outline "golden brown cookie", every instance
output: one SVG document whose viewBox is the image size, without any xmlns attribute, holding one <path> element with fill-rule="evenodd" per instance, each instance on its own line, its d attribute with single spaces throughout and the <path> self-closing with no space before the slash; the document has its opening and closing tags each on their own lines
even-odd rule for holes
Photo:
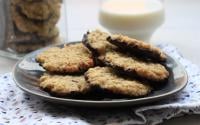
<svg viewBox="0 0 200 125">
<path fill-rule="evenodd" d="M 115 46 L 111 44 L 107 41 L 107 36 L 108 38 L 109 34 L 101 31 L 99 30 L 94 30 L 96 31 L 89 32 L 85 34 L 84 33 L 83 39 L 83 41 L 82 39 L 84 45 L 94 53 L 94 55 L 99 55 L 103 53 L 106 53 L 104 52 L 108 49 L 114 48 Z"/>
<path fill-rule="evenodd" d="M 158 63 L 148 62 L 144 62 L 144 61 L 139 59 L 135 57 L 131 57 L 130 55 L 121 53 L 117 51 L 110 51 L 103 55 L 98 58 L 107 65 L 112 67 L 125 73 L 130 75 L 139 77 L 143 79 L 147 79 L 151 81 L 155 81 L 160 82 L 165 80 L 169 77 L 169 73 L 166 68 L 162 65 Z"/>
<path fill-rule="evenodd" d="M 53 30 L 48 33 L 50 34 L 45 34 L 41 36 L 39 36 L 33 33 L 26 33 L 18 32 L 16 29 L 13 34 L 12 32 L 12 36 L 8 41 L 8 43 L 14 43 L 12 42 L 17 43 L 41 43 L 45 42 L 50 43 L 56 41 L 60 40 L 59 39 L 59 33 L 57 28 L 53 29 Z"/>
<path fill-rule="evenodd" d="M 85 71 L 89 68 L 93 67 L 94 65 L 93 59 L 91 54 L 87 48 L 81 43 L 71 43 L 73 44 L 68 44 L 61 48 L 56 47 L 50 48 L 44 51 L 37 55 L 36 59 L 46 70 L 50 72 L 65 73 L 79 73 Z"/>
<path fill-rule="evenodd" d="M 24 1 L 17 5 L 19 8 L 21 12 L 22 13 L 26 16 L 31 19 L 44 20 L 46 20 L 51 16 L 52 12 L 53 7 L 52 9 L 51 4 L 44 2 L 28 2 Z"/>
<path fill-rule="evenodd" d="M 56 4 L 53 2 L 49 0 L 48 1 L 32 2 L 24 1 L 16 5 L 18 6 L 20 11 L 26 16 L 31 19 L 38 20 L 47 20 L 51 17 L 54 12 L 59 13 L 58 8 L 61 8 L 58 6 L 60 6 L 59 2 Z"/>
<path fill-rule="evenodd" d="M 117 75 L 112 68 L 104 67 L 96 67 L 94 68 L 90 68 L 85 74 L 86 81 L 92 86 L 98 87 L 104 90 L 110 91 L 115 94 L 119 94 L 128 96 L 132 96 L 136 97 L 140 96 L 144 96 L 150 93 L 151 91 L 151 87 L 148 85 L 142 82 L 136 80 L 123 78 Z"/>
<path fill-rule="evenodd" d="M 83 75 L 81 76 L 63 75 L 57 75 L 45 74 L 41 76 L 39 81 L 39 85 L 42 89 L 46 90 L 55 95 L 60 96 L 65 96 L 75 94 L 83 94 L 87 92 L 88 92 L 89 88 L 90 88 L 88 84 L 85 80 Z"/>
<path fill-rule="evenodd" d="M 124 50 L 125 50 L 133 54 L 139 56 L 137 57 L 149 58 L 153 60 L 160 61 L 166 61 L 166 55 L 162 50 L 155 46 L 150 44 L 150 43 L 145 42 L 131 38 L 127 37 L 129 36 L 117 35 L 112 35 L 106 39 L 108 40 L 108 41 L 113 44 Z"/>
<path fill-rule="evenodd" d="M 56 37 L 47 38 L 49 37 L 39 37 L 39 40 L 44 41 L 48 43 L 53 43 L 54 45 L 57 44 L 63 43 L 63 42 L 60 38 L 59 36 L 54 36 Z M 59 35 L 59 34 L 58 33 L 58 35 Z"/>
<path fill-rule="evenodd" d="M 59 19 L 60 15 L 59 11 L 58 13 L 54 13 L 47 21 L 34 21 L 27 18 L 18 12 L 17 7 L 12 5 L 11 8 L 11 13 L 12 19 L 14 22 L 14 23 L 18 29 L 19 31 L 27 33 L 33 33 L 48 32 L 53 26 L 54 28 Z M 59 9 L 58 7 L 57 9 Z"/>
</svg>

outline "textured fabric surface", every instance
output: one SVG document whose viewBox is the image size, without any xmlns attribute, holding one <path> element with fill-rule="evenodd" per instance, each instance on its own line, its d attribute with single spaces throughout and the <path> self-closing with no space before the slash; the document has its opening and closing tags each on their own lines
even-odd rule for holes
<svg viewBox="0 0 200 125">
<path fill-rule="evenodd" d="M 198 66 L 192 63 L 186 59 L 180 54 L 176 48 L 170 45 L 160 45 L 161 48 L 167 53 L 174 58 L 178 59 L 180 63 L 184 66 L 188 74 L 189 79 L 188 83 L 186 87 L 183 91 L 169 99 L 163 100 L 156 103 L 138 107 L 115 109 L 96 109 L 76 108 L 68 107 L 57 104 L 51 104 L 43 101 L 33 96 L 27 94 L 23 92 L 18 88 L 16 86 L 11 77 L 11 72 L 0 76 L 0 125 L 15 125 L 19 124 L 28 125 L 77 125 L 100 124 L 114 124 L 118 125 L 137 124 L 141 124 L 154 125 L 163 122 L 163 120 L 168 119 L 186 114 L 200 114 L 200 70 Z"/>
</svg>

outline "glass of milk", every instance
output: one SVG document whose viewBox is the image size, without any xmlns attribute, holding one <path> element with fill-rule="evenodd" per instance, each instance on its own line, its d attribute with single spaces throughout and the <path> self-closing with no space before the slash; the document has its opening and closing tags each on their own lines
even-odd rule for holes
<svg viewBox="0 0 200 125">
<path fill-rule="evenodd" d="M 133 38 L 145 41 L 149 41 L 152 35 L 156 30 L 164 21 L 164 9 L 162 0 L 103 0 L 103 1 L 100 8 L 99 17 L 100 24 L 105 28 L 111 33 L 114 33 L 126 35 Z"/>
</svg>

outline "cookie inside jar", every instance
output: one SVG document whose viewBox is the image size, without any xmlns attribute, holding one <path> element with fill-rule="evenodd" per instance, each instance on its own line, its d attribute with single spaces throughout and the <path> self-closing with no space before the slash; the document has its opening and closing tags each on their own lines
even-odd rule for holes
<svg viewBox="0 0 200 125">
<path fill-rule="evenodd" d="M 6 4 L 7 15 L 6 36 L 6 42 L 7 48 L 11 51 L 18 53 L 27 53 L 32 51 L 49 45 L 61 43 L 60 37 L 60 33 L 59 29 L 57 25 L 60 19 L 61 15 L 61 11 L 62 1 L 60 0 L 8 0 Z"/>
</svg>

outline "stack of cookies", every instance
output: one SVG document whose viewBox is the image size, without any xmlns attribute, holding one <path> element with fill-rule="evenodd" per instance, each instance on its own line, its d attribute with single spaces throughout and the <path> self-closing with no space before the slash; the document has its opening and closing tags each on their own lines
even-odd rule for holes
<svg viewBox="0 0 200 125">
<path fill-rule="evenodd" d="M 169 76 L 169 73 L 165 65 L 164 66 L 167 56 L 160 49 L 148 43 L 134 39 L 121 35 L 111 35 L 107 33 L 97 30 L 90 32 L 86 33 L 83 38 L 82 43 L 75 43 L 66 45 L 61 48 L 56 47 L 48 49 L 38 55 L 37 55 L 36 59 L 45 70 L 46 68 L 46 73 L 41 76 L 40 80 L 39 85 L 42 89 L 46 90 L 52 94 L 63 97 L 65 96 L 74 95 L 75 98 L 77 94 L 84 96 L 85 94 L 89 95 L 96 92 L 97 94 L 101 89 L 101 93 L 105 93 L 105 97 L 111 97 L 107 94 L 118 95 L 125 97 L 141 97 L 146 96 L 154 90 L 154 88 L 161 85 L 165 83 Z"/>
<path fill-rule="evenodd" d="M 59 0 L 10 0 L 9 2 L 10 20 L 8 32 L 9 39 L 8 42 L 8 47 L 17 52 L 22 53 L 26 53 L 45 46 L 51 44 L 58 42 L 59 32 L 58 27 L 57 29 L 56 25 L 59 20 L 60 16 L 61 1 Z"/>
<path fill-rule="evenodd" d="M 57 96 L 64 96 L 76 94 L 83 94 L 89 92 L 90 87 L 89 86 L 84 77 L 84 73 L 90 68 L 94 67 L 94 63 L 92 55 L 90 51 L 81 43 L 71 43 L 73 44 L 68 44 L 61 48 L 57 47 L 54 47 L 46 50 L 38 55 L 37 54 L 36 60 L 47 71 L 43 76 L 41 76 L 39 85 L 42 89 L 46 90 L 52 94 L 56 95 Z"/>
</svg>

